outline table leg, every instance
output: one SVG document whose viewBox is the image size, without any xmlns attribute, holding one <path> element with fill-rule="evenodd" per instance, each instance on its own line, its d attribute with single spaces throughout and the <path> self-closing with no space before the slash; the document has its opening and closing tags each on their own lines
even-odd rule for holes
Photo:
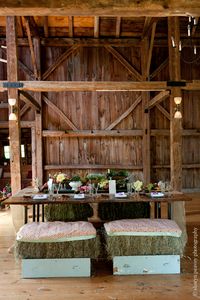
<svg viewBox="0 0 200 300">
<path fill-rule="evenodd" d="M 161 203 L 159 201 L 157 205 L 158 209 L 158 218 L 161 218 Z"/>
<path fill-rule="evenodd" d="M 24 206 L 24 224 L 28 223 L 28 206 Z"/>
<path fill-rule="evenodd" d="M 168 203 L 168 219 L 171 219 L 172 217 L 172 210 L 171 203 Z"/>
<path fill-rule="evenodd" d="M 157 211 L 157 202 L 155 202 L 154 205 L 154 218 L 157 218 L 157 214 L 158 216 Z"/>
<path fill-rule="evenodd" d="M 35 221 L 35 217 L 36 217 L 35 213 L 36 213 L 35 209 L 35 205 L 34 203 L 32 207 L 32 212 L 33 216 L 32 217 L 34 223 Z"/>
<path fill-rule="evenodd" d="M 40 207 L 38 203 L 37 205 L 37 222 L 39 222 L 40 214 Z"/>
<path fill-rule="evenodd" d="M 42 222 L 44 222 L 44 204 L 42 204 Z"/>
</svg>

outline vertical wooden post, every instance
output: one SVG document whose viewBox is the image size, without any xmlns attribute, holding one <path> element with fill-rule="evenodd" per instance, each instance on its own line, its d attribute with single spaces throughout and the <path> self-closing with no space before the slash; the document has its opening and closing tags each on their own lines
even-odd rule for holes
<svg viewBox="0 0 200 300">
<path fill-rule="evenodd" d="M 182 187 L 182 154 L 181 150 L 182 144 L 182 119 L 174 119 L 175 108 L 174 97 L 181 95 L 181 89 L 177 87 L 172 90 L 170 98 L 170 113 L 171 117 L 170 128 L 170 157 L 171 183 L 174 190 L 180 191 Z M 180 40 L 179 23 L 179 17 L 168 17 L 168 34 L 169 56 L 169 70 L 170 80 L 175 81 L 181 81 L 180 58 L 180 54 L 178 46 Z M 174 49 L 172 46 L 172 38 L 174 39 L 176 47 Z"/>
<path fill-rule="evenodd" d="M 21 189 L 21 155 L 20 120 L 19 107 L 18 90 L 13 88 L 8 88 L 8 98 L 16 98 L 16 104 L 14 108 L 17 119 L 16 121 L 9 121 L 9 126 L 10 148 L 10 155 L 11 155 L 10 159 L 11 181 L 11 186 L 13 195 Z M 6 17 L 6 31 L 7 53 L 7 80 L 11 82 L 17 82 L 18 80 L 17 47 L 16 24 L 16 17 Z"/>
<path fill-rule="evenodd" d="M 31 150 L 32 154 L 32 182 L 34 182 L 34 180 L 37 176 L 36 163 L 36 132 L 35 127 L 32 127 L 31 130 L 31 138 L 32 152 Z"/>
<path fill-rule="evenodd" d="M 174 190 L 181 191 L 182 187 L 182 150 L 181 152 L 182 144 L 182 119 L 175 119 L 174 117 L 175 109 L 174 96 L 181 96 L 181 89 L 177 87 L 172 90 L 170 98 L 170 114 L 171 118 L 170 123 L 170 161 L 171 179 L 171 183 Z M 180 58 L 180 54 L 178 46 L 180 40 L 179 21 L 179 17 L 168 17 L 168 37 L 169 59 L 169 70 L 170 80 L 175 81 L 180 81 L 181 77 Z M 182 231 L 182 243 L 186 244 L 187 239 L 187 235 L 185 217 L 185 206 L 184 202 L 174 202 L 172 205 L 172 217 L 180 227 Z M 176 47 L 174 49 L 172 46 L 172 38 L 174 39 Z"/>
<path fill-rule="evenodd" d="M 41 105 L 41 110 L 40 112 L 36 111 L 35 117 L 36 137 L 36 173 L 37 177 L 39 180 L 40 184 L 43 184 L 43 158 L 42 139 L 42 97 L 41 92 L 37 92 L 39 93 L 36 93 L 35 97 L 40 105 Z M 33 40 L 34 49 L 36 60 L 37 67 L 38 73 L 38 80 L 41 80 L 41 62 L 40 43 L 40 39 L 37 37 L 36 36 Z"/>
<path fill-rule="evenodd" d="M 149 92 L 142 92 L 142 103 L 143 123 L 143 171 L 144 181 L 146 185 L 150 182 L 150 132 L 149 111 L 145 111 L 145 107 L 148 105 L 149 99 L 150 97 Z M 141 59 L 142 77 L 144 81 L 146 81 L 148 76 L 147 71 L 148 50 L 148 45 L 149 45 L 147 36 L 145 37 L 142 42 L 141 49 Z"/>
</svg>

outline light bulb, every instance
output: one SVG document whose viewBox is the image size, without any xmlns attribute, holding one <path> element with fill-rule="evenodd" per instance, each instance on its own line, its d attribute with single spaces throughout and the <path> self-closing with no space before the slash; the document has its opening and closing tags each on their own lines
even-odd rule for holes
<svg viewBox="0 0 200 300">
<path fill-rule="evenodd" d="M 183 42 L 179 41 L 179 51 L 183 50 L 182 49 L 182 43 Z"/>
<path fill-rule="evenodd" d="M 174 118 L 177 119 L 181 119 L 182 117 L 182 116 L 181 112 L 177 110 L 174 115 Z"/>
<path fill-rule="evenodd" d="M 176 46 L 175 41 L 173 36 L 171 36 L 172 46 L 174 49 Z"/>
<path fill-rule="evenodd" d="M 15 113 L 10 113 L 9 118 L 10 121 L 16 121 L 17 119 L 17 117 Z"/>
<path fill-rule="evenodd" d="M 194 46 L 194 55 L 198 54 L 197 53 L 197 48 L 195 44 Z"/>
<path fill-rule="evenodd" d="M 16 99 L 14 98 L 10 98 L 9 97 L 8 102 L 10 106 L 14 106 L 16 103 Z"/>
<path fill-rule="evenodd" d="M 188 32 L 188 36 L 191 36 L 191 27 L 189 23 L 187 27 Z"/>
<path fill-rule="evenodd" d="M 182 97 L 174 97 L 174 101 L 176 105 L 177 105 L 181 104 L 182 100 Z"/>
</svg>

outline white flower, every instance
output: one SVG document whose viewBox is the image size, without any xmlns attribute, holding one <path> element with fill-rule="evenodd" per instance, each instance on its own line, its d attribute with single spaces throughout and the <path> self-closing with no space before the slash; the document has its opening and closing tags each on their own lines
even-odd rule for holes
<svg viewBox="0 0 200 300">
<path fill-rule="evenodd" d="M 134 182 L 133 185 L 134 190 L 138 192 L 141 191 L 143 184 L 143 182 L 139 180 L 138 180 Z"/>
</svg>

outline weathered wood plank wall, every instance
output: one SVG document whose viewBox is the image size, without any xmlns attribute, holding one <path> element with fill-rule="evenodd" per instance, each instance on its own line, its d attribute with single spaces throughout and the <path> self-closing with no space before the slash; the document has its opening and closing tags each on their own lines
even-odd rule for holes
<svg viewBox="0 0 200 300">
<path fill-rule="evenodd" d="M 60 170 L 66 171 L 70 174 L 77 173 L 80 164 L 80 173 L 95 171 L 94 167 L 105 172 L 107 164 L 123 168 L 127 168 L 132 172 L 141 175 L 143 162 L 142 151 L 142 131 L 141 135 L 121 137 L 69 137 L 65 136 L 55 137 L 43 137 L 45 177 L 50 173 L 58 172 Z M 111 92 L 101 91 L 92 93 L 80 92 L 45 93 L 43 95 L 63 112 L 78 130 L 104 130 L 130 107 L 140 96 L 140 92 Z M 46 80 L 95 80 L 109 80 L 118 81 L 135 80 L 116 58 L 103 47 L 80 47 L 49 76 Z M 200 132 L 200 91 L 183 91 L 183 144 L 182 148 L 183 170 L 183 188 L 200 188 Z M 161 111 L 158 106 L 154 106 L 150 111 L 151 145 L 151 181 L 170 179 L 170 150 L 169 133 L 170 121 Z M 52 108 L 48 105 L 43 98 L 43 130 L 66 131 L 74 129 Z M 133 111 L 112 129 L 117 130 L 143 130 L 142 119 L 142 103 L 140 102 Z M 42 46 L 42 74 L 46 71 L 67 48 L 61 47 L 46 47 Z M 136 47 L 121 47 L 115 49 L 141 74 L 140 49 Z M 167 47 L 154 47 L 150 73 L 151 75 L 168 57 Z M 189 65 L 181 61 L 182 79 L 200 79 L 198 64 Z M 19 47 L 19 59 L 33 72 L 32 63 L 30 57 L 30 51 L 28 47 Z M 150 80 L 169 80 L 168 63 Z M 34 121 L 34 109 L 29 109 L 22 116 L 23 121 Z M 30 80 L 30 76 L 19 67 L 19 80 Z M 169 97 L 159 103 L 169 113 Z M 0 109 L 0 120 L 6 120 L 5 113 L 6 109 Z M 0 72 L 1 80 L 7 77 L 4 65 Z M 192 135 L 185 132 L 189 129 L 198 129 Z M 0 93 L 1 99 L 6 99 L 6 93 Z M 156 93 L 151 92 L 150 98 L 154 97 Z M 21 109 L 25 104 L 21 100 Z M 69 166 L 68 170 L 60 166 Z M 58 167 L 51 170 L 51 166 L 59 166 Z M 81 163 L 84 168 L 81 170 Z M 75 171 L 71 168 L 76 167 Z M 34 93 L 29 93 L 34 96 Z"/>
</svg>

